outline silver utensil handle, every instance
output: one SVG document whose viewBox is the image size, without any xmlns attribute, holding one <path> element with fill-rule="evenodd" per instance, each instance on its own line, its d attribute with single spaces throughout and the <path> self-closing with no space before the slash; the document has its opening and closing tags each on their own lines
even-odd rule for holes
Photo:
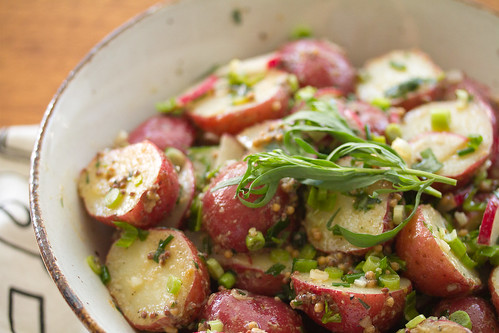
<svg viewBox="0 0 499 333">
<path fill-rule="evenodd" d="M 29 159 L 35 143 L 38 133 L 39 125 L 17 125 L 0 128 L 0 155 L 7 157 Z"/>
</svg>

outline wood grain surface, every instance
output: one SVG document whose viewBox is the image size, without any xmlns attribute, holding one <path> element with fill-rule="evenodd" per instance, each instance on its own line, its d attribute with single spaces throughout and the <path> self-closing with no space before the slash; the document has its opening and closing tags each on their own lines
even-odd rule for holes
<svg viewBox="0 0 499 333">
<path fill-rule="evenodd" d="M 0 0 L 0 126 L 37 123 L 41 121 L 44 111 L 63 80 L 94 45 L 116 28 L 126 21 L 158 2 L 160 0 Z M 499 13 L 499 0 L 474 0 L 486 5 Z"/>
</svg>

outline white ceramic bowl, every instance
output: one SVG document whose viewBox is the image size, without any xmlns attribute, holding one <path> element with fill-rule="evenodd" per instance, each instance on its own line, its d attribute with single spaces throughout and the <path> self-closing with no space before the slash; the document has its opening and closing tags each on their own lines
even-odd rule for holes
<svg viewBox="0 0 499 333">
<path fill-rule="evenodd" d="M 41 132 L 32 159 L 31 186 L 31 211 L 37 239 L 47 268 L 69 304 L 89 330 L 96 332 L 134 332 L 112 304 L 107 290 L 86 264 L 85 259 L 89 254 L 105 253 L 110 230 L 87 217 L 77 196 L 76 181 L 79 172 L 98 150 L 111 145 L 119 130 L 129 130 L 155 112 L 154 104 L 158 101 L 176 94 L 193 82 L 214 65 L 223 63 L 235 57 L 242 58 L 273 50 L 286 40 L 293 29 L 300 24 L 309 25 L 317 37 L 326 37 L 345 47 L 354 65 L 359 66 L 367 59 L 392 49 L 418 47 L 430 54 L 434 61 L 445 69 L 462 68 L 471 76 L 490 86 L 495 94 L 499 94 L 499 15 L 458 0 L 271 0 L 184 0 L 171 2 L 151 9 L 120 28 L 93 49 L 64 82 L 46 111 Z M 242 15 L 239 23 L 233 17 L 235 11 Z"/>
</svg>

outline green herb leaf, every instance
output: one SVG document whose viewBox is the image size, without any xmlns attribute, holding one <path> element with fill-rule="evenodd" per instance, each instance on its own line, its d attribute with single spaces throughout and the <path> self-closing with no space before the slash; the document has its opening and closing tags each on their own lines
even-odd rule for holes
<svg viewBox="0 0 499 333">
<path fill-rule="evenodd" d="M 324 324 L 330 323 L 331 322 L 336 323 L 340 323 L 342 320 L 341 314 L 339 313 L 333 313 L 328 304 L 327 300 L 325 300 L 324 303 L 324 310 L 325 308 L 324 314 L 321 319 L 321 322 Z"/>
<path fill-rule="evenodd" d="M 424 79 L 420 78 L 414 78 L 409 80 L 408 80 L 392 87 L 385 91 L 384 95 L 388 98 L 405 98 L 408 93 L 415 91 L 420 88 L 422 84 L 433 82 L 433 80 Z"/>
<path fill-rule="evenodd" d="M 412 167 L 414 169 L 433 173 L 439 170 L 443 167 L 443 164 L 438 161 L 432 151 L 431 148 L 428 148 L 423 151 L 420 154 L 422 158 L 420 162 L 413 164 Z"/>
</svg>

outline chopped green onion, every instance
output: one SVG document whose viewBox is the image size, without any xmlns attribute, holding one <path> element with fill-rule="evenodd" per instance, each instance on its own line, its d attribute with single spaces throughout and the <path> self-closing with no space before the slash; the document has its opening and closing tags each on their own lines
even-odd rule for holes
<svg viewBox="0 0 499 333">
<path fill-rule="evenodd" d="M 395 225 L 399 225 L 403 220 L 405 215 L 405 206 L 403 205 L 396 205 L 393 209 L 393 216 L 392 221 Z"/>
<path fill-rule="evenodd" d="M 297 25 L 292 31 L 291 35 L 291 39 L 298 39 L 307 38 L 312 36 L 312 30 L 309 26 L 301 24 L 302 25 Z"/>
<path fill-rule="evenodd" d="M 448 131 L 450 127 L 451 118 L 451 114 L 450 110 L 446 109 L 432 109 L 431 112 L 431 124 L 432 130 L 437 131 Z"/>
<path fill-rule="evenodd" d="M 419 315 L 415 317 L 407 323 L 406 323 L 405 327 L 410 329 L 414 328 L 420 323 L 426 319 L 426 317 L 422 314 Z"/>
<path fill-rule="evenodd" d="M 114 225 L 122 230 L 121 236 L 119 240 L 115 244 L 116 246 L 121 247 L 127 248 L 131 246 L 138 237 L 142 242 L 146 239 L 149 233 L 148 231 L 137 228 L 130 224 L 125 222 L 119 221 L 113 221 Z"/>
<path fill-rule="evenodd" d="M 273 262 L 278 263 L 283 263 L 288 262 L 291 258 L 291 256 L 289 252 L 283 249 L 277 248 L 275 248 L 270 251 L 270 258 Z"/>
<path fill-rule="evenodd" d="M 334 282 L 330 285 L 337 287 L 339 286 L 342 287 L 350 287 L 351 284 L 346 282 Z"/>
<path fill-rule="evenodd" d="M 111 277 L 107 266 L 105 265 L 102 266 L 102 271 L 100 275 L 100 278 L 103 284 L 106 285 L 111 281 Z"/>
<path fill-rule="evenodd" d="M 450 320 L 457 323 L 462 326 L 472 330 L 472 323 L 468 313 L 464 311 L 460 310 L 453 312 L 449 317 Z"/>
<path fill-rule="evenodd" d="M 265 245 L 265 237 L 264 237 L 262 232 L 260 231 L 256 231 L 256 229 L 252 227 L 249 231 L 245 241 L 247 247 L 249 251 L 256 251 L 262 249 Z"/>
<path fill-rule="evenodd" d="M 389 124 L 388 124 L 385 130 L 385 135 L 387 138 L 389 142 L 393 142 L 396 138 L 398 138 L 402 137 L 402 131 L 400 125 L 395 123 L 391 123 Z"/>
<path fill-rule="evenodd" d="M 92 270 L 95 274 L 100 276 L 102 272 L 102 267 L 99 261 L 95 256 L 89 255 L 86 259 L 88 265 Z"/>
<path fill-rule="evenodd" d="M 216 280 L 220 279 L 220 277 L 224 274 L 224 270 L 218 261 L 214 258 L 209 258 L 206 262 L 207 267 L 211 277 Z"/>
<path fill-rule="evenodd" d="M 458 156 L 463 156 L 467 155 L 476 151 L 476 150 L 483 140 L 483 136 L 476 134 L 472 134 L 468 136 L 468 140 L 467 147 L 457 151 Z"/>
<path fill-rule="evenodd" d="M 182 281 L 178 278 L 172 275 L 169 275 L 167 279 L 167 291 L 172 294 L 176 296 L 179 292 L 182 285 Z"/>
<path fill-rule="evenodd" d="M 142 184 L 143 180 L 143 176 L 140 174 L 136 176 L 133 181 L 133 184 L 137 187 Z"/>
<path fill-rule="evenodd" d="M 314 187 L 310 187 L 309 192 L 307 199 L 307 205 L 314 209 L 318 209 L 322 211 L 331 211 L 334 207 L 336 200 L 337 195 L 333 192 L 329 192 L 328 190 Z"/>
<path fill-rule="evenodd" d="M 478 190 L 478 188 L 474 187 L 466 197 L 463 203 L 463 209 L 466 211 L 478 211 L 480 212 L 485 210 L 488 203 L 484 202 L 478 203 L 474 201 L 474 197 Z"/>
<path fill-rule="evenodd" d="M 218 283 L 224 287 L 228 289 L 232 288 L 234 285 L 236 281 L 236 277 L 234 273 L 230 272 L 226 272 L 218 279 Z"/>
<path fill-rule="evenodd" d="M 377 256 L 374 255 L 370 255 L 366 260 L 362 267 L 362 270 L 365 272 L 371 271 L 375 272 L 378 267 L 379 269 L 381 259 Z"/>
<path fill-rule="evenodd" d="M 386 142 L 386 137 L 384 136 L 373 136 L 372 139 L 372 141 L 383 144 L 387 143 Z"/>
<path fill-rule="evenodd" d="M 216 332 L 223 332 L 224 328 L 224 326 L 221 320 L 217 319 L 216 320 L 208 321 L 207 323 L 209 326 L 211 331 Z"/>
<path fill-rule="evenodd" d="M 373 99 L 371 102 L 372 105 L 377 107 L 385 111 L 391 106 L 391 101 L 388 99 L 383 97 L 380 97 Z"/>
<path fill-rule="evenodd" d="M 342 269 L 335 267 L 331 266 L 329 266 L 325 268 L 324 271 L 329 274 L 329 278 L 332 279 L 340 279 L 343 275 L 344 273 Z"/>
<path fill-rule="evenodd" d="M 288 74 L 287 78 L 286 79 L 287 82 L 290 90 L 292 91 L 290 92 L 296 92 L 299 88 L 299 82 L 297 76 L 293 74 Z"/>
<path fill-rule="evenodd" d="M 173 97 L 163 102 L 158 102 L 156 105 L 156 109 L 160 112 L 170 114 L 176 114 L 181 113 L 181 108 L 179 104 L 177 102 L 176 98 Z"/>
<path fill-rule="evenodd" d="M 390 67 L 398 71 L 405 71 L 407 69 L 406 65 L 400 62 L 393 60 L 392 59 L 389 63 Z"/>
<path fill-rule="evenodd" d="M 316 88 L 310 86 L 306 86 L 306 87 L 300 89 L 296 92 L 294 96 L 296 101 L 308 101 L 313 99 L 315 94 L 317 90 Z"/>
<path fill-rule="evenodd" d="M 158 263 L 159 263 L 159 258 L 165 251 L 166 245 L 167 245 L 173 240 L 174 236 L 170 234 L 167 238 L 158 242 L 158 247 L 155 252 L 153 256 L 153 260 Z"/>
<path fill-rule="evenodd" d="M 314 259 L 316 255 L 316 249 L 310 243 L 306 243 L 302 248 L 299 253 L 298 258 L 303 259 Z"/>
<path fill-rule="evenodd" d="M 306 259 L 294 259 L 293 261 L 292 272 L 296 271 L 304 273 L 306 273 L 310 272 L 310 270 L 317 268 L 318 264 L 316 260 Z"/>
<path fill-rule="evenodd" d="M 364 277 L 365 275 L 365 273 L 353 273 L 351 274 L 347 274 L 342 276 L 341 279 L 342 280 L 351 284 L 352 283 L 359 278 Z"/>
<path fill-rule="evenodd" d="M 386 287 L 391 290 L 395 290 L 400 288 L 400 276 L 396 274 L 384 274 L 379 277 L 379 281 L 381 285 L 382 286 Z"/>
<path fill-rule="evenodd" d="M 114 209 L 118 207 L 121 203 L 123 199 L 123 195 L 120 190 L 121 189 L 115 188 L 111 188 L 111 190 L 105 195 L 104 200 L 104 204 L 107 208 Z"/>
</svg>

